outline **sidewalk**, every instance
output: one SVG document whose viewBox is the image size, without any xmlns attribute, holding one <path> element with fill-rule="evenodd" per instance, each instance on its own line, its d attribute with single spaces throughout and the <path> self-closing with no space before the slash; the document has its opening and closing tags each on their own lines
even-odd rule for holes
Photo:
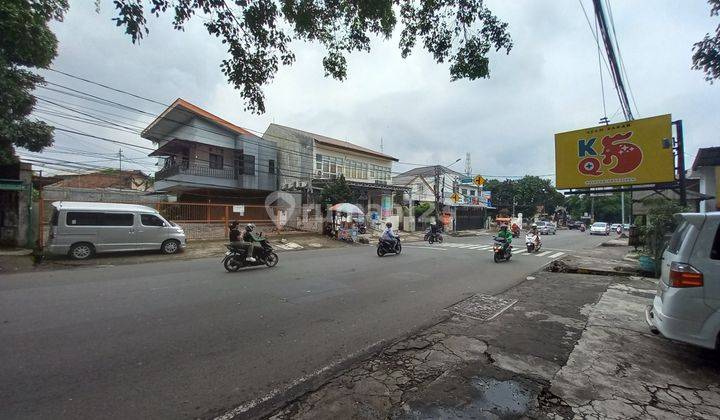
<svg viewBox="0 0 720 420">
<path fill-rule="evenodd" d="M 220 259 L 226 250 L 225 245 L 228 241 L 201 241 L 196 240 L 188 242 L 186 249 L 182 252 L 171 255 L 166 255 L 159 252 L 145 251 L 104 254 L 100 254 L 93 258 L 85 261 L 77 261 L 61 256 L 53 256 L 45 258 L 41 263 L 35 263 L 36 258 L 28 252 L 20 253 L 0 252 L 0 275 L 15 272 L 23 272 L 37 270 L 47 270 L 78 267 L 135 264 L 159 261 L 181 260 L 216 257 Z M 270 237 L 270 242 L 277 253 L 297 250 L 348 247 L 353 245 L 326 237 L 318 234 L 300 233 L 294 233 L 290 235 L 278 235 Z"/>
<path fill-rule="evenodd" d="M 530 276 L 522 284 L 497 296 L 476 295 L 447 308 L 448 316 L 435 326 L 394 344 L 358 363 L 316 389 L 309 390 L 295 389 L 296 398 L 272 413 L 272 419 L 391 418 L 417 419 L 436 418 L 690 418 L 717 418 L 720 414 L 720 388 L 717 383 L 720 363 L 712 352 L 681 345 L 650 334 L 645 326 L 643 309 L 654 293 L 654 280 L 615 274 L 617 267 L 628 267 L 628 262 L 622 260 L 627 248 L 599 248 L 582 258 L 566 261 L 566 272 L 541 271 Z M 582 274 L 571 271 L 591 265 L 603 275 Z"/>
</svg>

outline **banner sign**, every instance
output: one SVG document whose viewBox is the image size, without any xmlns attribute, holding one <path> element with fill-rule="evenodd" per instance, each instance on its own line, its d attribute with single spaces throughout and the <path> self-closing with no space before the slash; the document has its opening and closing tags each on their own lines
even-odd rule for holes
<svg viewBox="0 0 720 420">
<path fill-rule="evenodd" d="M 556 184 L 558 189 L 600 187 L 671 182 L 675 180 L 674 159 L 672 143 L 671 116 L 668 114 L 649 118 L 555 134 Z"/>
</svg>

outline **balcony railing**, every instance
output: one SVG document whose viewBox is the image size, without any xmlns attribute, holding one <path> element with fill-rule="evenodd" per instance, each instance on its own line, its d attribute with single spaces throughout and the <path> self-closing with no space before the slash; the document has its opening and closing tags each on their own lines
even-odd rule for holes
<svg viewBox="0 0 720 420">
<path fill-rule="evenodd" d="M 178 175 L 187 175 L 208 177 L 228 179 L 237 179 L 238 175 L 236 171 L 232 169 L 221 169 L 211 168 L 207 166 L 202 166 L 190 164 L 176 164 L 167 166 L 159 171 L 157 171 L 155 176 L 157 180 L 166 179 Z"/>
</svg>

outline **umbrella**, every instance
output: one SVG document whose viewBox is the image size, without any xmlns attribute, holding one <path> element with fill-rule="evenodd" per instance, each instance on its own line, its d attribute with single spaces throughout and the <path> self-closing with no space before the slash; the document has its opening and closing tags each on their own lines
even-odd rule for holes
<svg viewBox="0 0 720 420">
<path fill-rule="evenodd" d="M 355 205 L 348 203 L 338 203 L 329 208 L 330 210 L 342 213 L 364 215 L 364 212 L 360 208 Z"/>
</svg>

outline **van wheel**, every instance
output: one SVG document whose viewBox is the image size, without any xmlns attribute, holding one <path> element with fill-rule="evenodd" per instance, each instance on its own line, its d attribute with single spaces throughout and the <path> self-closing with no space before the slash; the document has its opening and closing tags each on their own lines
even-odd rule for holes
<svg viewBox="0 0 720 420">
<path fill-rule="evenodd" d="M 162 243 L 161 250 L 164 254 L 173 254 L 177 253 L 180 249 L 180 245 L 179 241 L 173 239 L 169 239 Z"/>
<path fill-rule="evenodd" d="M 72 245 L 69 251 L 69 255 L 72 259 L 79 260 L 84 260 L 88 259 L 93 256 L 95 251 L 93 245 L 89 243 L 79 243 Z"/>
</svg>

